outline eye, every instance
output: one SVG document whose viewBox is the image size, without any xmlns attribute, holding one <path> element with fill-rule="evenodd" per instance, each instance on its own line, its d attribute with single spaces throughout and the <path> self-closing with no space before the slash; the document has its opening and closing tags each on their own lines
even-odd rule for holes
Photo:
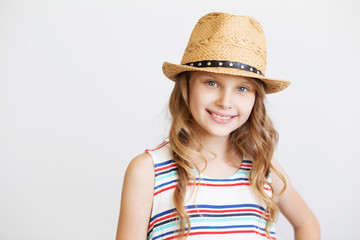
<svg viewBox="0 0 360 240">
<path fill-rule="evenodd" d="M 208 85 L 213 87 L 217 87 L 219 85 L 214 81 L 207 81 L 206 84 L 208 84 Z"/>
<path fill-rule="evenodd" d="M 244 92 L 248 91 L 248 88 L 247 88 L 243 86 L 241 87 L 239 87 L 238 90 L 240 92 Z"/>
</svg>

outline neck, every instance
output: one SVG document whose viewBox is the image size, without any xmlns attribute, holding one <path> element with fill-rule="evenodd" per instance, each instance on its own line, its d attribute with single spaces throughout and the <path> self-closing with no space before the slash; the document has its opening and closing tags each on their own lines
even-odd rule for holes
<svg viewBox="0 0 360 240">
<path fill-rule="evenodd" d="M 202 136 L 201 138 L 200 136 L 200 141 L 203 148 L 201 150 L 200 148 L 200 153 L 206 158 L 208 162 L 212 162 L 223 161 L 227 162 L 231 159 L 235 159 L 235 156 L 239 154 L 233 151 L 234 150 L 229 136 L 218 137 L 216 136 Z"/>
<path fill-rule="evenodd" d="M 203 137 L 199 139 L 201 139 L 201 143 L 203 147 L 203 150 L 216 153 L 217 154 L 222 154 L 226 153 L 230 149 L 231 143 L 229 135 L 224 137 Z"/>
</svg>

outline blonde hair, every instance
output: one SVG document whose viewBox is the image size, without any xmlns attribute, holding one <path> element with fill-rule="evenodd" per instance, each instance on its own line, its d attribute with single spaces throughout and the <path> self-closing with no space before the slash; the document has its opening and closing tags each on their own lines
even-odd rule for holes
<svg viewBox="0 0 360 240">
<path fill-rule="evenodd" d="M 264 185 L 270 185 L 267 179 L 272 171 L 279 176 L 284 183 L 284 187 L 280 194 L 285 190 L 286 185 L 285 178 L 275 169 L 271 163 L 274 151 L 278 141 L 278 134 L 266 112 L 264 101 L 265 99 L 265 89 L 263 84 L 260 80 L 254 79 L 253 83 L 256 94 L 254 105 L 248 120 L 239 128 L 232 132 L 230 136 L 233 147 L 243 155 L 252 160 L 253 165 L 250 171 L 249 178 L 250 183 L 256 194 L 263 202 L 267 206 L 263 217 L 266 221 L 265 231 L 269 235 L 271 225 L 276 222 L 279 209 L 276 203 L 273 190 L 271 197 L 266 194 L 264 190 Z M 178 166 L 178 182 L 173 197 L 175 207 L 179 224 L 178 239 L 182 239 L 187 237 L 190 231 L 190 219 L 184 206 L 184 203 L 187 185 L 191 178 L 195 183 L 195 177 L 191 169 L 194 167 L 190 159 L 199 158 L 203 160 L 206 165 L 206 160 L 204 156 L 193 149 L 202 149 L 196 129 L 197 125 L 189 110 L 188 95 L 188 84 L 190 76 L 190 72 L 186 72 L 179 75 L 177 79 L 169 101 L 169 108 L 172 118 L 172 122 L 169 134 L 169 141 L 173 153 L 174 159 Z"/>
</svg>

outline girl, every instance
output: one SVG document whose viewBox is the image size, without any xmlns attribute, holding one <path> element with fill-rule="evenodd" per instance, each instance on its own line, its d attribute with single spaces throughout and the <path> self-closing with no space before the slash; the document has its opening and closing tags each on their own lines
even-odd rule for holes
<svg viewBox="0 0 360 240">
<path fill-rule="evenodd" d="M 274 226 L 279 210 L 283 213 L 294 227 L 295 239 L 320 239 L 319 226 L 316 217 L 293 187 L 284 171 L 272 157 L 278 139 L 278 135 L 266 113 L 264 104 L 265 94 L 278 92 L 286 88 L 291 82 L 265 77 L 266 53 L 264 33 L 259 23 L 251 17 L 229 15 L 225 13 L 210 13 L 201 18 L 194 28 L 180 65 L 165 62 L 163 66 L 164 75 L 176 82 L 168 104 L 173 118 L 168 141 L 134 158 L 129 165 L 124 180 L 117 236 L 117 240 L 148 240 L 187 239 L 191 240 L 204 239 L 277 239 Z"/>
</svg>

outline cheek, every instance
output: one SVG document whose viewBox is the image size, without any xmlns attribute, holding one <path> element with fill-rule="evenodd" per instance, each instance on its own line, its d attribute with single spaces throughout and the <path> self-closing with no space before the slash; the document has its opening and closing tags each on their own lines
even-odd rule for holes
<svg viewBox="0 0 360 240">
<path fill-rule="evenodd" d="M 254 105 L 255 99 L 255 97 L 251 96 L 247 97 L 249 98 L 243 99 L 242 99 L 241 103 L 242 103 L 240 107 L 241 111 L 244 116 L 248 116 L 250 115 Z"/>
<path fill-rule="evenodd" d="M 251 112 L 254 106 L 255 100 L 255 98 L 253 98 L 249 101 L 248 110 L 250 112 Z"/>
<path fill-rule="evenodd" d="M 200 100 L 202 99 L 194 98 L 190 101 L 189 106 L 189 108 L 192 115 L 196 120 L 204 107 L 203 102 Z"/>
<path fill-rule="evenodd" d="M 197 110 L 199 106 L 199 99 L 196 97 L 197 95 L 195 91 L 192 91 L 189 95 L 189 108 L 192 115 L 194 118 L 195 113 L 199 110 Z"/>
<path fill-rule="evenodd" d="M 195 89 L 190 93 L 189 98 L 189 107 L 191 112 L 195 111 L 199 111 L 206 106 L 206 102 L 208 101 L 206 97 L 206 94 L 203 94 L 203 92 L 198 90 L 199 89 Z"/>
</svg>

